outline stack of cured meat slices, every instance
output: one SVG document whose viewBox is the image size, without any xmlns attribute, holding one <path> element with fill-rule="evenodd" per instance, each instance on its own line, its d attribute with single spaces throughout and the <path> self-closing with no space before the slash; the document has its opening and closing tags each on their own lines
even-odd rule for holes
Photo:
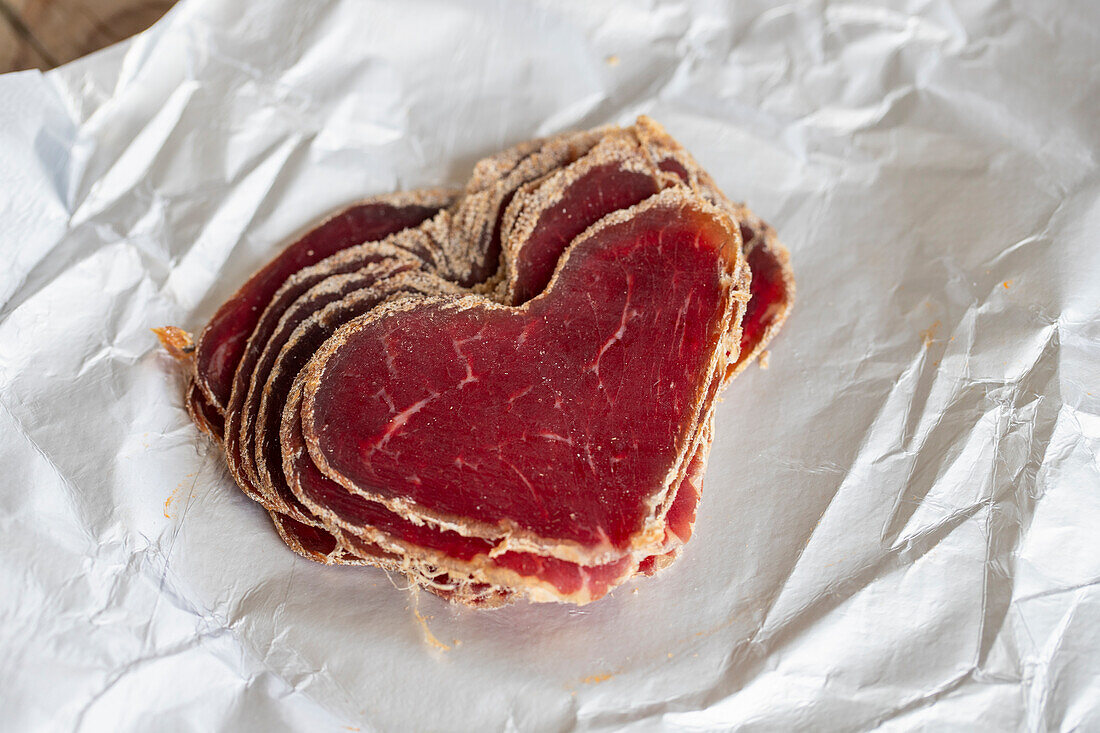
<svg viewBox="0 0 1100 733">
<path fill-rule="evenodd" d="M 472 606 L 492 607 L 520 597 L 586 604 L 637 574 L 651 574 L 671 563 L 692 532 L 720 392 L 772 339 L 790 309 L 795 291 L 787 254 L 767 225 L 723 195 L 706 172 L 656 123 L 643 117 L 631 128 L 605 128 L 527 142 L 478 163 L 465 190 L 408 192 L 371 198 L 336 214 L 285 248 L 224 303 L 196 340 L 175 327 L 158 330 L 162 343 L 188 367 L 187 407 L 196 425 L 219 441 L 239 488 L 267 509 L 281 537 L 298 554 L 324 563 L 363 564 L 401 572 L 440 596 Z"/>
</svg>

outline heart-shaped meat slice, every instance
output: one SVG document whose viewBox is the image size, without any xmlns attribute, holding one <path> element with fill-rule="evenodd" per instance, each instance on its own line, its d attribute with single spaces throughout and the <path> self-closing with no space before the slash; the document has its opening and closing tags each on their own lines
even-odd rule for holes
<svg viewBox="0 0 1100 733">
<path fill-rule="evenodd" d="M 302 424 L 311 456 L 323 472 L 352 491 L 382 503 L 398 514 L 481 537 L 507 537 L 510 549 L 545 553 L 573 562 L 596 564 L 660 548 L 664 535 L 664 513 L 689 465 L 699 426 L 708 423 L 717 392 L 715 382 L 725 373 L 727 346 L 748 296 L 737 229 L 719 210 L 678 189 L 670 189 L 635 207 L 610 215 L 571 246 L 547 291 L 524 306 L 510 309 L 478 298 L 405 300 L 377 310 L 343 327 L 315 356 L 306 372 Z"/>
<path fill-rule="evenodd" d="M 738 373 L 761 354 L 783 325 L 793 304 L 795 296 L 795 284 L 788 251 L 778 240 L 773 229 L 741 205 L 738 218 L 746 254 L 746 260 L 752 272 L 751 297 L 747 307 L 743 323 L 740 354 L 728 371 L 727 380 Z"/>
<path fill-rule="evenodd" d="M 238 432 L 248 441 L 251 396 L 258 389 L 254 373 L 261 353 L 280 326 L 285 326 L 285 310 L 327 278 L 350 272 L 379 258 L 379 247 L 370 243 L 349 247 L 364 238 L 404 229 L 405 235 L 396 244 L 423 261 L 456 277 L 488 272 L 496 267 L 500 215 L 517 187 L 579 156 L 599 139 L 602 131 L 589 131 L 527 142 L 479 162 L 460 205 L 413 231 L 403 225 L 423 218 L 417 210 L 430 205 L 433 211 L 455 197 L 449 192 L 426 191 L 378 197 L 354 206 L 325 221 L 282 252 L 224 304 L 203 333 L 194 362 L 195 375 L 188 389 L 187 408 L 198 426 L 220 440 L 225 428 L 221 409 L 207 395 L 221 392 L 222 375 L 234 358 L 237 362 L 227 411 L 230 433 L 225 449 L 230 468 L 244 492 L 275 512 L 290 512 L 299 523 L 317 524 L 278 496 L 259 492 L 256 467 L 238 443 Z M 457 217 L 475 232 L 463 238 L 451 237 L 451 222 Z M 296 265 L 315 261 L 317 252 L 335 253 L 315 264 L 294 269 Z M 244 350 L 237 343 L 249 326 L 252 330 Z M 284 275 L 285 279 L 271 295 L 272 286 Z M 392 214 L 388 229 L 381 214 Z M 294 531 L 279 529 L 284 539 Z"/>
<path fill-rule="evenodd" d="M 409 523 L 380 506 L 360 499 L 357 511 L 354 502 L 338 501 L 332 497 L 345 491 L 310 468 L 297 475 L 293 464 L 286 470 L 295 493 L 304 505 L 286 506 L 294 501 L 280 502 L 273 494 L 285 499 L 288 491 L 278 468 L 279 450 L 269 439 L 278 427 L 276 408 L 286 404 L 289 382 L 308 358 L 334 329 L 380 298 L 373 288 L 363 293 L 355 293 L 342 302 L 333 302 L 304 321 L 271 366 L 266 366 L 271 349 L 285 341 L 272 336 L 253 374 L 253 385 L 266 380 L 261 407 L 256 413 L 255 461 L 260 477 L 258 485 L 268 499 L 299 519 L 307 509 L 340 525 L 332 531 L 356 532 L 394 550 L 452 571 L 478 573 L 494 582 L 530 585 L 532 578 L 562 599 L 582 602 L 606 591 L 609 578 L 604 569 L 523 562 L 520 568 L 535 568 L 518 581 L 512 571 L 501 572 L 516 562 L 517 554 L 509 553 L 497 558 L 486 556 L 495 547 L 482 542 L 467 548 L 458 534 L 405 526 Z M 548 216 L 535 216 L 528 230 L 537 235 L 547 225 L 559 240 L 565 227 L 579 232 L 603 216 L 644 197 L 658 186 L 635 140 L 628 134 L 607 137 L 583 158 L 543 180 L 531 191 L 524 185 L 513 206 L 520 203 L 524 216 L 559 203 L 563 198 L 576 200 L 573 189 L 585 192 L 592 200 L 572 211 L 554 205 Z M 330 293 L 342 289 L 347 276 L 337 276 L 315 287 Z M 675 500 L 693 510 L 699 494 L 689 491 Z M 669 546 L 682 542 L 688 535 L 681 529 L 678 535 L 669 532 Z M 440 280 L 426 292 L 450 292 L 447 281 Z M 384 285 L 397 287 L 405 275 L 389 279 Z M 313 298 L 302 297 L 297 304 L 308 310 Z M 512 282 L 523 282 L 528 275 L 522 270 L 517 277 L 513 271 Z M 296 420 L 291 427 L 296 438 L 300 428 Z M 396 235 L 398 239 L 415 233 L 409 231 Z M 564 246 L 558 243 L 554 262 Z M 288 452 L 298 451 L 296 439 Z M 532 205 L 526 198 L 535 198 L 540 205 Z M 242 437 L 250 424 L 246 417 Z M 290 311 L 282 318 L 285 324 L 291 316 Z M 628 574 L 633 570 L 623 567 L 621 572 Z M 548 197 L 542 189 L 551 189 Z"/>
</svg>

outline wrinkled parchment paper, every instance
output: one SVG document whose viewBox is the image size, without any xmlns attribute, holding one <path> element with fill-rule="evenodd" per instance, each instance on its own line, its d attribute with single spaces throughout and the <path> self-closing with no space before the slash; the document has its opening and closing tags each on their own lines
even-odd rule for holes
<svg viewBox="0 0 1100 733">
<path fill-rule="evenodd" d="M 1029 0 L 792 3 L 624 2 L 333 2 L 185 0 L 150 31 L 129 43 L 50 72 L 0 76 L 0 538 L 0 727 L 12 730 L 560 730 L 973 728 L 1060 730 L 1100 728 L 1100 464 L 1100 5 Z M 378 571 L 314 566 L 285 550 L 264 513 L 233 487 L 217 451 L 186 420 L 178 372 L 148 330 L 164 323 L 198 329 L 221 301 L 285 239 L 344 202 L 392 189 L 462 183 L 476 158 L 532 136 L 652 115 L 686 145 L 733 198 L 748 200 L 792 249 L 800 298 L 764 369 L 738 377 L 722 403 L 696 536 L 673 569 L 585 608 L 523 604 L 490 613 L 455 609 Z"/>
</svg>

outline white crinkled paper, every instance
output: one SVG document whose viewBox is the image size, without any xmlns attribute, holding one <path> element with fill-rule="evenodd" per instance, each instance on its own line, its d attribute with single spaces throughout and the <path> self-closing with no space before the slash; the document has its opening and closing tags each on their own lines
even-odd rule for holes
<svg viewBox="0 0 1100 733">
<path fill-rule="evenodd" d="M 735 2 L 304 2 L 185 0 L 151 30 L 129 43 L 55 70 L 0 76 L 0 654 L 0 728 L 15 730 L 355 730 L 974 729 L 1086 730 L 1100 726 L 1100 28 L 1098 5 L 1027 0 L 791 3 Z M 235 489 L 216 449 L 191 426 L 181 406 L 181 378 L 148 329 L 165 323 L 196 329 L 280 242 L 346 201 L 394 189 L 462 183 L 475 159 L 532 136 L 632 119 L 649 113 L 689 148 L 732 198 L 745 200 L 775 227 L 792 252 L 800 298 L 764 369 L 752 367 L 732 384 L 721 407 L 696 535 L 673 569 L 583 608 L 522 604 L 489 613 L 453 608 L 379 571 L 315 566 L 284 549 L 264 512 Z"/>
</svg>

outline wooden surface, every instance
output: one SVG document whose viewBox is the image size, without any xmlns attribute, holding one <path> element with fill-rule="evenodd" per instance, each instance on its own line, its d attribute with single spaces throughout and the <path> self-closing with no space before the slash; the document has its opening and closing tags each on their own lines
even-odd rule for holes
<svg viewBox="0 0 1100 733">
<path fill-rule="evenodd" d="M 172 6 L 176 0 L 0 0 L 0 73 L 31 68 L 48 69 L 117 42 L 146 29 Z"/>
</svg>

